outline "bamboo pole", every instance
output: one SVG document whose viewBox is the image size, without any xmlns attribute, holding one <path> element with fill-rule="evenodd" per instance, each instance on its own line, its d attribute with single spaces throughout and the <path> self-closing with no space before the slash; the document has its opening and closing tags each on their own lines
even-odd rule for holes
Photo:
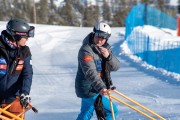
<svg viewBox="0 0 180 120">
<path fill-rule="evenodd" d="M 110 92 L 110 89 L 107 93 L 110 101 L 111 112 L 112 116 L 112 120 L 115 120 L 114 113 L 113 105 L 112 104 L 112 100 Z"/>
<path fill-rule="evenodd" d="M 166 120 L 166 119 L 156 113 L 149 109 L 137 102 L 128 97 L 121 93 L 115 90 L 111 90 L 114 92 L 128 100 L 137 105 L 143 109 L 154 115 L 162 120 Z"/>
<path fill-rule="evenodd" d="M 156 119 L 150 116 L 142 111 L 138 109 L 123 101 L 119 99 L 114 96 L 111 96 L 112 98 L 118 101 L 127 106 L 141 114 L 152 120 L 156 120 Z"/>
<path fill-rule="evenodd" d="M 4 109 L 1 109 L 0 107 L 0 112 L 1 112 L 6 115 L 10 117 L 15 118 L 17 120 L 24 120 L 14 114 L 9 112 Z"/>
<path fill-rule="evenodd" d="M 2 115 L 0 115 L 0 119 L 5 120 L 12 120 Z"/>
</svg>

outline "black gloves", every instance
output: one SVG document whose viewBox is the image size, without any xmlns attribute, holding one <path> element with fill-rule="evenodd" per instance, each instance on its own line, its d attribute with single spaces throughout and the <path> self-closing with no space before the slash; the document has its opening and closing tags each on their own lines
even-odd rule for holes
<svg viewBox="0 0 180 120">
<path fill-rule="evenodd" d="M 23 107 L 27 108 L 28 107 L 28 103 L 31 101 L 30 95 L 25 95 L 23 92 L 20 96 L 20 103 Z"/>
</svg>

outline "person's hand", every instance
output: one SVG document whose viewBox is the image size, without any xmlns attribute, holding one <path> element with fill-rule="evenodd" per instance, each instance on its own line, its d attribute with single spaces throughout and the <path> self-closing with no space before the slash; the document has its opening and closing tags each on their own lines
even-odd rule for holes
<svg viewBox="0 0 180 120">
<path fill-rule="evenodd" d="M 27 108 L 28 104 L 31 100 L 30 95 L 25 95 L 23 92 L 20 96 L 20 103 L 23 107 Z"/>
<path fill-rule="evenodd" d="M 106 58 L 108 58 L 109 54 L 109 53 L 108 49 L 107 49 L 103 47 L 99 47 L 99 49 L 102 55 Z"/>
<path fill-rule="evenodd" d="M 104 88 L 100 90 L 101 97 L 102 96 L 103 96 L 107 94 L 107 89 Z"/>
</svg>

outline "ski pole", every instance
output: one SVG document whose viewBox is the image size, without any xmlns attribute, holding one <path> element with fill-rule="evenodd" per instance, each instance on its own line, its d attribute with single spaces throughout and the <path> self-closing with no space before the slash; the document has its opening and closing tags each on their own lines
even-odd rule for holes
<svg viewBox="0 0 180 120">
<path fill-rule="evenodd" d="M 38 110 L 34 107 L 33 107 L 31 103 L 27 103 L 29 104 L 27 105 L 31 107 L 33 112 L 36 113 L 38 113 Z"/>
<path fill-rule="evenodd" d="M 30 102 L 29 101 L 28 105 L 30 108 L 31 109 L 32 109 L 34 113 L 38 113 L 38 111 L 35 107 L 34 108 Z M 21 98 L 17 97 L 18 100 L 21 100 L 19 99 Z M 22 113 L 24 113 L 30 109 L 26 110 L 25 112 Z"/>
<path fill-rule="evenodd" d="M 24 111 L 17 116 L 20 116 L 24 114 L 24 113 L 31 109 L 33 109 L 31 110 L 35 113 L 38 113 L 38 110 L 34 107 L 33 107 L 31 103 L 28 103 L 29 108 L 28 109 L 24 108 L 23 107 Z"/>
</svg>

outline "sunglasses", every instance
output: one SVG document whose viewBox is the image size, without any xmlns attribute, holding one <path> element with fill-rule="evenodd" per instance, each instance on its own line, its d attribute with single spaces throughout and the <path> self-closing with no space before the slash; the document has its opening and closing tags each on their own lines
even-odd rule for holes
<svg viewBox="0 0 180 120">
<path fill-rule="evenodd" d="M 16 35 L 20 35 L 22 37 L 26 37 L 24 38 L 30 37 L 34 37 L 35 27 L 34 26 L 30 26 L 30 28 L 28 32 L 15 32 Z"/>
<path fill-rule="evenodd" d="M 95 35 L 96 36 L 103 39 L 107 39 L 111 36 L 107 33 L 103 32 L 96 32 Z"/>
</svg>

